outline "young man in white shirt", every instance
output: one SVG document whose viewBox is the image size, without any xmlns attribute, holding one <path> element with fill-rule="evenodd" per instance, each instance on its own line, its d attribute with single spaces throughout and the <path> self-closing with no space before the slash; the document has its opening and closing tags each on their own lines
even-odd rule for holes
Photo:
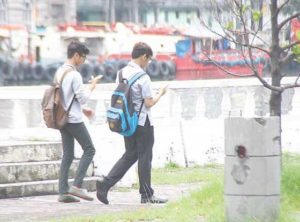
<svg viewBox="0 0 300 222">
<path fill-rule="evenodd" d="M 132 86 L 132 99 L 134 104 L 135 112 L 141 110 L 139 117 L 138 126 L 136 131 L 132 136 L 124 137 L 125 147 L 126 150 L 124 154 L 116 163 L 108 174 L 103 180 L 97 182 L 97 196 L 98 200 L 105 204 L 108 204 L 107 194 L 110 188 L 116 184 L 124 175 L 131 166 L 138 160 L 139 191 L 141 196 L 141 203 L 167 203 L 166 199 L 157 198 L 153 195 L 154 191 L 151 186 L 151 173 L 152 151 L 154 140 L 154 131 L 151 113 L 151 107 L 155 105 L 166 92 L 166 87 L 161 88 L 158 94 L 154 95 L 153 94 L 151 86 L 151 80 L 149 75 L 142 75 Z M 153 53 L 151 48 L 145 43 L 140 42 L 134 45 L 132 52 L 132 60 L 118 73 L 117 80 L 118 83 L 120 73 L 121 71 L 122 78 L 127 80 L 143 70 L 151 60 Z"/>
<path fill-rule="evenodd" d="M 88 192 L 81 188 L 86 173 L 95 153 L 95 149 L 88 131 L 83 121 L 83 112 L 89 117 L 93 116 L 93 111 L 89 109 L 85 109 L 81 106 L 87 103 L 92 91 L 95 89 L 97 81 L 102 77 L 100 76 L 92 79 L 89 88 L 86 88 L 83 84 L 81 74 L 76 69 L 76 67 L 84 63 L 86 57 L 89 53 L 89 50 L 86 46 L 79 42 L 71 42 L 68 47 L 67 51 L 68 57 L 67 61 L 57 70 L 55 77 L 56 81 L 61 82 L 61 87 L 63 95 L 63 105 L 66 111 L 70 105 L 71 106 L 67 123 L 60 131 L 62 139 L 63 151 L 63 155 L 60 168 L 59 181 L 59 196 L 58 201 L 66 203 L 79 202 L 78 197 L 90 201 L 94 199 L 86 193 Z M 71 164 L 74 158 L 74 138 L 79 143 L 84 151 L 79 163 L 74 180 L 73 185 L 69 188 L 68 181 L 68 175 Z M 63 79 L 61 77 L 66 73 Z"/>
</svg>

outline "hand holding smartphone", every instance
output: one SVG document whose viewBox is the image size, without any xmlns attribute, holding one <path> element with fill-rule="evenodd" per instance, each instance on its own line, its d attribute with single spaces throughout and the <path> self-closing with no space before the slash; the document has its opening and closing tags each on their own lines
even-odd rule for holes
<svg viewBox="0 0 300 222">
<path fill-rule="evenodd" d="M 92 79 L 88 81 L 91 83 L 97 83 L 102 77 L 103 79 L 103 75 L 99 75 L 95 77 L 92 75 L 91 78 Z"/>
</svg>

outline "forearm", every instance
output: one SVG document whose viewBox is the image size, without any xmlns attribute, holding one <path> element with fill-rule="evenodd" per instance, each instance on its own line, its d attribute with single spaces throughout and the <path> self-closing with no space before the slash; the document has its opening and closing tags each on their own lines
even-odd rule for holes
<svg viewBox="0 0 300 222">
<path fill-rule="evenodd" d="M 145 99 L 145 105 L 147 108 L 151 108 L 152 107 L 159 101 L 163 94 L 161 93 L 156 94 L 153 98 L 149 99 Z"/>
<path fill-rule="evenodd" d="M 91 83 L 89 86 L 89 88 L 91 92 L 95 89 L 96 85 L 95 83 Z"/>
</svg>

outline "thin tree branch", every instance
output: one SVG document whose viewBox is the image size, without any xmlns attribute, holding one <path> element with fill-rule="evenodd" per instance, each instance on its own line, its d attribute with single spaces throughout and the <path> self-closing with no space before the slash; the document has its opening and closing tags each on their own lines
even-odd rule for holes
<svg viewBox="0 0 300 222">
<path fill-rule="evenodd" d="M 247 47 L 246 48 L 248 49 L 248 53 L 250 61 L 250 64 L 247 60 L 244 52 L 242 49 L 242 55 L 243 53 L 244 60 L 247 66 L 253 71 L 255 76 L 259 76 L 259 75 L 254 65 L 252 53 L 251 47 L 253 43 L 254 39 L 254 37 L 252 40 L 250 45 L 249 40 L 249 33 L 247 31 L 247 26 L 244 20 L 245 19 L 242 19 L 243 29 L 244 27 L 244 32 L 247 33 L 246 38 L 246 43 Z M 239 11 L 242 13 L 242 9 Z M 241 13 L 241 16 L 242 18 L 242 14 Z"/>
<path fill-rule="evenodd" d="M 280 93 L 283 92 L 283 88 L 282 87 L 274 86 L 270 84 L 264 79 L 259 75 L 256 75 L 256 79 L 257 77 L 258 79 L 262 84 L 263 86 L 273 91 L 280 92 Z"/>
<path fill-rule="evenodd" d="M 205 56 L 215 65 L 220 69 L 226 73 L 226 74 L 237 77 L 257 77 L 264 87 L 265 87 L 273 91 L 281 92 L 283 91 L 282 87 L 279 87 L 273 86 L 270 84 L 265 80 L 258 74 L 257 70 L 253 70 L 250 66 L 250 69 L 255 73 L 246 75 L 244 74 L 239 74 L 231 72 L 224 68 L 218 64 L 212 59 L 211 60 L 210 56 L 204 53 Z"/>
<path fill-rule="evenodd" d="M 233 76 L 243 77 L 248 76 L 253 76 L 257 77 L 262 84 L 268 89 L 280 92 L 283 90 L 279 87 L 273 86 L 268 83 L 259 75 L 258 71 L 255 66 L 253 60 L 252 51 L 250 50 L 255 49 L 261 50 L 270 56 L 270 52 L 266 50 L 256 46 L 253 46 L 253 40 L 257 37 L 258 29 L 255 33 L 254 31 L 254 36 L 251 42 L 251 44 L 249 44 L 249 39 L 247 39 L 247 43 L 239 42 L 231 38 L 231 41 L 242 47 L 241 52 L 244 60 L 249 69 L 253 71 L 253 74 L 245 75 L 233 73 L 224 68 L 211 59 L 208 55 L 206 55 L 210 61 L 211 61 L 220 69 L 226 73 Z M 246 23 L 243 17 L 242 10 L 242 2 L 241 4 L 236 0 L 234 0 L 235 5 L 238 9 L 239 13 L 236 13 L 236 15 L 240 20 L 243 26 L 244 32 L 245 35 L 249 35 L 250 32 L 247 28 Z M 243 47 L 248 48 L 250 60 L 250 63 L 247 61 Z M 225 34 L 226 34 L 226 30 L 223 30 Z M 204 24 L 207 28 L 206 24 Z"/>
<path fill-rule="evenodd" d="M 292 53 L 288 53 L 285 57 L 279 60 L 280 65 L 282 65 L 286 64 L 291 61 L 295 58 L 295 55 Z"/>
<path fill-rule="evenodd" d="M 231 11 L 233 12 L 238 19 L 242 21 L 244 29 L 244 36 L 245 35 L 253 34 L 253 40 L 256 38 L 260 40 L 266 45 L 268 45 L 268 43 L 261 38 L 258 34 L 259 29 L 255 32 L 253 32 L 247 28 L 246 23 L 243 17 L 242 7 L 243 3 L 240 1 L 239 3 L 237 0 L 233 0 L 234 6 Z M 206 25 L 204 21 L 202 19 L 202 24 L 209 30 L 222 38 L 226 38 L 230 41 L 234 43 L 243 47 L 247 47 L 250 45 L 240 42 L 236 41 L 233 36 L 234 35 L 243 35 L 243 34 L 241 34 L 236 31 L 234 31 L 226 29 L 221 25 L 221 27 L 223 31 L 225 34 L 225 36 L 221 34 L 216 32 Z M 252 43 L 250 47 L 253 49 L 257 49 L 264 52 L 270 56 L 270 54 L 268 50 L 262 48 L 257 46 L 253 46 L 253 44 Z M 216 16 L 218 18 L 217 21 L 218 21 L 220 25 L 221 23 L 219 15 L 218 13 Z M 238 13 L 234 10 L 234 7 L 238 8 L 237 9 Z"/>
<path fill-rule="evenodd" d="M 300 84 L 289 84 L 291 85 L 286 85 L 281 87 L 283 91 L 287 89 L 292 88 L 300 87 Z"/>
<path fill-rule="evenodd" d="M 224 68 L 220 65 L 207 54 L 205 53 L 203 53 L 209 60 L 210 61 L 216 66 L 227 74 L 232 75 L 230 76 L 241 77 L 253 77 L 256 75 L 252 74 L 239 74 L 231 72 L 225 68 Z"/>
<path fill-rule="evenodd" d="M 300 16 L 300 12 L 297 13 L 289 17 L 284 20 L 279 24 L 278 25 L 278 31 L 282 29 L 285 24 L 292 20 L 292 19 L 297 17 Z"/>
<path fill-rule="evenodd" d="M 300 40 L 297 41 L 292 43 L 284 47 L 282 47 L 281 52 L 282 52 L 288 49 L 288 50 L 298 44 L 300 44 Z"/>
<path fill-rule="evenodd" d="M 229 36 L 225 35 L 225 36 L 213 30 L 205 24 L 205 23 L 202 19 L 201 24 L 213 33 L 219 36 L 219 37 L 228 39 L 230 42 L 234 43 L 243 47 L 247 47 L 250 45 L 246 44 L 245 44 L 241 42 L 236 41 L 232 36 Z M 270 56 L 270 52 L 267 50 L 263 48 L 256 46 L 251 45 L 250 47 L 253 49 L 256 49 L 264 52 Z M 238 34 L 238 32 L 233 32 L 232 30 L 232 33 Z M 245 33 L 246 36 L 249 33 Z M 224 32 L 226 34 L 225 30 L 223 30 Z M 223 29 L 223 27 L 221 28 Z"/>
<path fill-rule="evenodd" d="M 257 38 L 262 41 L 265 45 L 269 45 L 267 42 L 258 35 L 257 36 L 258 31 L 260 30 L 257 30 L 257 32 L 253 32 L 250 30 L 247 31 L 251 34 L 254 34 L 255 33 L 255 36 L 253 37 Z"/>
<path fill-rule="evenodd" d="M 280 7 L 279 6 L 276 12 L 276 14 L 279 14 L 280 12 L 284 7 L 284 6 L 288 4 L 290 0 L 285 1 Z"/>
<path fill-rule="evenodd" d="M 253 38 L 251 44 L 249 44 L 249 38 L 247 38 L 248 50 L 250 61 L 250 65 L 246 59 L 245 60 L 245 61 L 247 65 L 253 72 L 255 77 L 257 77 L 264 87 L 265 87 L 271 90 L 278 92 L 282 92 L 282 88 L 277 86 L 274 86 L 270 84 L 259 75 L 258 71 L 255 66 L 254 64 L 252 52 L 251 47 L 253 43 Z M 243 18 L 241 18 L 242 23 L 244 28 L 245 33 L 247 29 L 247 28 L 246 24 Z M 244 58 L 245 58 L 244 52 L 243 54 Z"/>
<path fill-rule="evenodd" d="M 299 84 L 296 82 L 298 82 L 300 75 L 300 73 L 299 73 L 295 81 L 295 84 Z"/>
</svg>

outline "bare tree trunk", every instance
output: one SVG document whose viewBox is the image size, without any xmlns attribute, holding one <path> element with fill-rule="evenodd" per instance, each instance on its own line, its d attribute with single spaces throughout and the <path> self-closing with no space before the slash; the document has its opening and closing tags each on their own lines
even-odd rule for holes
<svg viewBox="0 0 300 222">
<path fill-rule="evenodd" d="M 271 7 L 271 15 L 272 37 L 272 43 L 270 52 L 271 56 L 271 69 L 272 85 L 280 87 L 281 83 L 281 75 L 279 63 L 280 54 L 279 39 L 279 34 L 278 19 L 277 8 L 278 8 L 277 4 L 277 0 L 272 0 L 270 7 Z M 270 101 L 270 115 L 273 116 L 281 116 L 281 92 L 276 91 L 272 91 Z"/>
<path fill-rule="evenodd" d="M 279 116 L 280 118 L 281 114 L 281 96 L 282 94 L 278 92 L 274 91 L 271 92 L 270 103 L 270 115 L 273 116 Z"/>
<path fill-rule="evenodd" d="M 261 18 L 259 20 L 259 24 L 258 29 L 261 30 L 263 29 L 263 16 L 261 16 Z M 263 6 L 264 2 L 263 4 L 264 1 L 263 0 L 259 0 L 259 11 L 263 11 Z"/>
<path fill-rule="evenodd" d="M 271 69 L 272 85 L 275 86 L 280 86 L 281 84 L 281 80 L 282 76 L 281 73 L 279 60 L 280 56 L 279 32 L 278 19 L 278 15 L 277 11 L 278 9 L 277 0 L 272 0 L 271 3 L 271 15 L 272 37 L 272 43 L 270 52 L 271 54 Z M 281 152 L 282 152 L 281 134 L 282 130 L 281 117 L 281 110 L 282 92 L 280 92 L 272 90 L 269 104 L 270 106 L 270 115 L 273 116 L 278 116 L 279 118 L 280 142 L 279 140 Z"/>
</svg>

